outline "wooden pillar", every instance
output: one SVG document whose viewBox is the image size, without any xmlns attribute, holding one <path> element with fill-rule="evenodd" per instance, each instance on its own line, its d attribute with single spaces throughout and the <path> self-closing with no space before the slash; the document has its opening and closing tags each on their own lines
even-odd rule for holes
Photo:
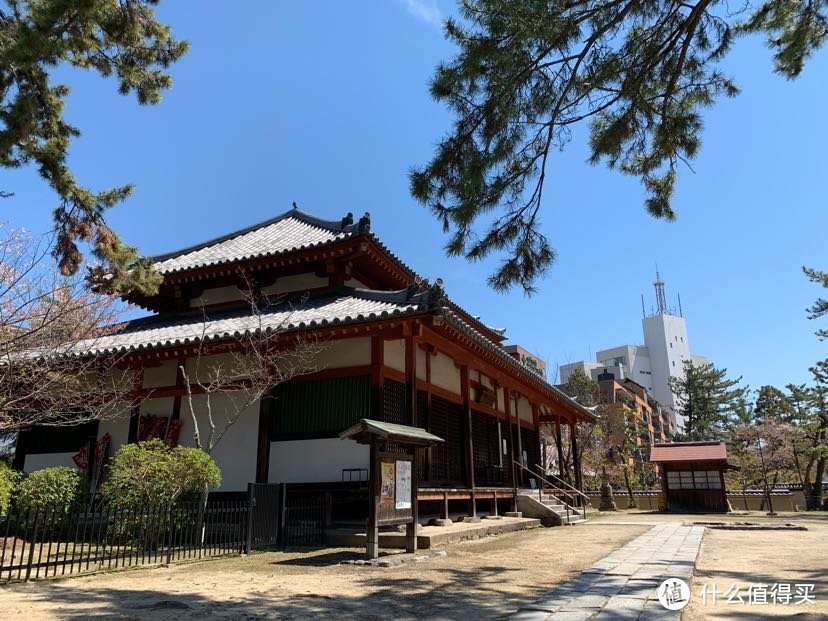
<svg viewBox="0 0 828 621">
<path fill-rule="evenodd" d="M 517 446 L 517 460 L 520 464 L 527 465 L 523 463 L 522 439 L 520 418 L 518 406 L 519 398 L 519 394 L 515 392 L 515 418 L 516 424 Z M 523 484 L 525 477 L 525 470 L 522 468 L 518 468 L 518 474 L 521 484 Z"/>
<path fill-rule="evenodd" d="M 176 367 L 176 376 L 175 387 L 184 388 L 185 384 L 183 375 L 181 371 L 181 367 L 185 367 L 186 363 L 186 358 L 182 357 L 177 360 Z M 173 401 L 173 407 L 171 416 L 171 420 L 179 420 L 180 418 L 182 396 L 183 390 L 175 394 Z"/>
<path fill-rule="evenodd" d="M 369 559 L 377 559 L 379 550 L 379 542 L 378 523 L 380 496 L 381 474 L 378 456 L 378 447 L 376 441 L 372 440 L 370 446 L 370 451 L 369 502 L 369 511 L 366 538 L 366 552 Z"/>
<path fill-rule="evenodd" d="M 383 372 L 384 362 L 384 340 L 378 336 L 373 336 L 371 342 L 371 389 L 372 401 L 370 411 L 370 417 L 375 420 L 382 420 L 383 416 L 383 394 L 384 376 Z"/>
<path fill-rule="evenodd" d="M 144 370 L 143 367 L 136 370 L 133 376 L 133 391 L 136 393 L 132 403 L 130 414 L 127 443 L 134 443 L 137 441 L 140 417 L 140 410 L 142 398 L 139 396 L 143 387 Z"/>
<path fill-rule="evenodd" d="M 461 384 L 461 392 L 464 429 L 464 433 L 466 437 L 465 450 L 467 477 L 467 485 L 470 490 L 469 513 L 470 517 L 476 517 L 476 504 L 474 470 L 474 451 L 472 431 L 472 419 L 469 377 L 469 369 L 467 365 L 460 366 Z"/>
<path fill-rule="evenodd" d="M 426 431 L 431 432 L 432 393 L 431 388 L 431 364 L 433 352 L 432 347 L 426 347 L 426 416 L 427 426 Z M 430 445 L 426 450 L 425 462 L 426 480 L 432 481 L 432 448 Z"/>
<path fill-rule="evenodd" d="M 559 469 L 559 477 L 566 482 L 567 479 L 565 470 L 562 439 L 562 432 L 560 422 L 560 416 L 555 416 L 555 438 Z"/>
<path fill-rule="evenodd" d="M 414 336 L 409 335 L 404 337 L 405 390 L 406 394 L 405 405 L 406 410 L 405 417 L 407 424 L 413 427 L 417 427 L 416 413 L 417 393 L 416 362 L 416 342 Z"/>
<path fill-rule="evenodd" d="M 515 506 L 513 510 L 517 511 L 517 489 L 518 485 L 516 475 L 516 471 L 514 447 L 514 440 L 511 419 L 511 396 L 508 387 L 503 385 L 504 406 L 507 423 L 507 431 L 510 460 L 510 464 L 512 476 L 512 485 L 513 489 Z"/>
<path fill-rule="evenodd" d="M 271 398 L 271 391 L 260 397 L 257 450 L 256 473 L 256 483 L 267 483 L 269 475 L 269 457 L 271 444 L 270 441 L 271 425 L 275 400 Z"/>
<path fill-rule="evenodd" d="M 417 550 L 418 508 L 418 487 L 417 464 L 419 452 L 424 449 L 416 446 L 413 450 L 413 455 L 411 471 L 411 490 L 412 496 L 411 500 L 412 522 L 406 526 L 406 551 L 414 554 Z"/>
<path fill-rule="evenodd" d="M 570 421 L 571 447 L 575 486 L 579 491 L 583 492 L 581 465 L 580 458 L 578 454 L 577 435 L 576 423 L 574 421 Z"/>
</svg>

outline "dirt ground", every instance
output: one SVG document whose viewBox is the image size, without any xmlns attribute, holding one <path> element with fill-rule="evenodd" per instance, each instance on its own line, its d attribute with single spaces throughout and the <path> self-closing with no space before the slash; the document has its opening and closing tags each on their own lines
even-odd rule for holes
<svg viewBox="0 0 828 621">
<path fill-rule="evenodd" d="M 731 531 L 706 529 L 691 588 L 691 601 L 682 616 L 682 621 L 747 620 L 761 618 L 770 618 L 806 620 L 828 619 L 828 514 L 817 518 L 812 514 L 788 514 L 783 521 L 806 525 L 808 531 Z M 730 604 L 723 595 L 718 595 L 715 606 L 709 597 L 706 606 L 699 594 L 706 583 L 708 593 L 714 589 L 726 592 L 734 583 L 744 603 L 739 603 L 736 596 Z M 774 584 L 790 584 L 791 600 L 788 604 L 773 603 L 769 593 Z M 812 584 L 814 604 L 796 603 L 797 584 Z M 762 594 L 767 588 L 769 604 L 752 603 L 747 590 L 753 585 L 766 585 L 758 588 L 754 601 L 761 601 Z M 741 519 L 754 522 L 772 521 L 750 516 Z"/>
<path fill-rule="evenodd" d="M 617 525 L 608 523 L 588 527 L 538 529 L 450 545 L 446 556 L 386 569 L 337 564 L 342 560 L 359 557 L 356 550 L 329 549 L 305 553 L 262 553 L 245 559 L 231 558 L 165 568 L 132 570 L 77 578 L 0 587 L 0 615 L 2 619 L 117 619 L 121 620 L 262 619 L 493 619 L 512 613 L 522 604 L 536 599 L 647 529 L 647 525 Z"/>
<path fill-rule="evenodd" d="M 788 522 L 806 525 L 808 531 L 740 531 L 706 530 L 691 587 L 691 603 L 683 612 L 682 621 L 748 620 L 766 618 L 811 620 L 828 618 L 828 514 L 785 514 L 772 519 L 759 512 L 743 515 L 711 516 L 666 515 L 644 511 L 622 511 L 613 514 L 593 515 L 589 523 L 569 528 L 537 529 L 448 546 L 448 555 L 397 567 L 380 568 L 340 565 L 339 561 L 361 557 L 354 549 L 331 549 L 302 552 L 256 554 L 249 558 L 229 558 L 164 568 L 129 570 L 85 577 L 0 586 L 0 619 L 50 619 L 73 620 L 92 619 L 183 621 L 198 619 L 453 619 L 502 619 L 525 603 L 536 599 L 649 528 L 662 521 L 746 521 L 762 523 Z M 752 585 L 791 584 L 791 604 L 749 605 L 746 589 Z M 716 605 L 701 602 L 702 585 L 714 586 L 721 592 L 736 584 L 745 604 L 725 604 L 721 595 Z M 814 584 L 814 605 L 794 605 L 797 584 Z"/>
</svg>

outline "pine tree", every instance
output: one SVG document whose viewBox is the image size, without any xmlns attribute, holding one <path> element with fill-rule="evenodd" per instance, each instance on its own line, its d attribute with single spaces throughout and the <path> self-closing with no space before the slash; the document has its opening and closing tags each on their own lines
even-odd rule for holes
<svg viewBox="0 0 828 621">
<path fill-rule="evenodd" d="M 828 315 L 828 299 L 818 298 L 811 307 L 807 309 L 809 319 L 817 319 L 822 317 Z M 823 288 L 828 289 L 828 272 L 820 271 L 811 268 L 803 267 L 803 271 L 810 281 L 821 285 Z M 828 338 L 828 329 L 819 329 L 816 333 L 820 339 Z"/>
<path fill-rule="evenodd" d="M 561 386 L 562 390 L 581 405 L 588 407 L 594 406 L 597 402 L 598 392 L 598 383 L 584 373 L 582 369 L 576 368 L 569 376 L 566 383 Z"/>
<path fill-rule="evenodd" d="M 676 413 L 685 418 L 684 435 L 690 439 L 718 439 L 729 424 L 743 409 L 747 388 L 738 386 L 742 378 L 727 379 L 727 369 L 718 369 L 710 363 L 697 365 L 690 360 L 685 360 L 683 367 L 683 377 L 671 378 L 670 386 L 677 399 Z"/>
<path fill-rule="evenodd" d="M 765 385 L 759 389 L 754 407 L 753 415 L 755 420 L 759 421 L 768 418 L 775 419 L 784 423 L 791 423 L 796 417 L 796 412 L 788 397 L 779 389 L 770 385 Z"/>
<path fill-rule="evenodd" d="M 437 67 L 431 86 L 431 96 L 447 105 L 456 117 L 452 131 L 440 141 L 430 163 L 410 173 L 412 196 L 430 207 L 450 235 L 446 251 L 475 261 L 497 253 L 506 257 L 488 281 L 497 291 L 520 285 L 527 293 L 556 257 L 540 227 L 540 211 L 544 197 L 546 177 L 554 152 L 564 149 L 577 125 L 589 125 L 590 163 L 605 162 L 609 167 L 641 179 L 646 195 L 646 210 L 657 218 L 674 219 L 672 197 L 680 164 L 695 158 L 701 146 L 702 112 L 719 98 L 738 94 L 736 84 L 723 72 L 722 63 L 736 38 L 761 32 L 773 51 L 776 71 L 791 79 L 800 74 L 806 61 L 828 38 L 828 0 L 746 3 L 739 9 L 719 0 L 676 1 L 610 0 L 602 3 L 572 0 L 461 0 L 460 19 L 446 20 L 445 35 L 459 49 L 454 59 Z M 492 217 L 481 226 L 480 218 Z"/>
<path fill-rule="evenodd" d="M 156 20 L 153 10 L 160 0 L 5 0 L 6 8 L 0 10 L 0 166 L 11 168 L 33 165 L 60 199 L 53 215 L 57 233 L 54 254 L 64 275 L 76 274 L 83 262 L 82 245 L 89 244 L 101 267 L 93 271 L 92 276 L 99 289 L 112 291 L 136 288 L 148 293 L 156 289 L 160 281 L 147 262 L 138 260 L 137 249 L 127 245 L 105 224 L 105 210 L 125 199 L 133 191 L 130 184 L 97 192 L 83 187 L 74 176 L 67 162 L 67 154 L 71 139 L 80 133 L 64 119 L 64 105 L 70 90 L 66 84 L 53 83 L 52 74 L 61 67 L 68 66 L 95 71 L 105 77 L 117 75 L 120 94 L 134 93 L 140 104 L 156 104 L 173 81 L 164 70 L 187 51 L 188 43 L 172 38 L 170 29 Z M 4 188 L 3 197 L 10 196 L 9 188 Z"/>
</svg>

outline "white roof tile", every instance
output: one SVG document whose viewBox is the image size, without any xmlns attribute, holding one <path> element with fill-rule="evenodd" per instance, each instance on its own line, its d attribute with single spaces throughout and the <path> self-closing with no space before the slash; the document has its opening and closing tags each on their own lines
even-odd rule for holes
<svg viewBox="0 0 828 621">
<path fill-rule="evenodd" d="M 261 329 L 288 330 L 319 327 L 373 320 L 413 313 L 426 307 L 420 303 L 420 298 L 406 300 L 403 292 L 388 293 L 354 290 L 347 292 L 311 299 L 293 308 L 287 303 L 275 305 L 262 311 L 260 316 L 247 309 L 202 314 L 194 313 L 186 316 L 145 318 L 130 322 L 112 334 L 80 341 L 72 346 L 67 354 L 74 355 L 117 353 L 200 343 L 202 339 L 206 342 L 230 338 Z"/>
<path fill-rule="evenodd" d="M 154 257 L 156 270 L 164 274 L 278 254 L 316 246 L 348 237 L 358 231 L 354 224 L 343 226 L 340 222 L 321 220 L 298 210 L 293 210 L 267 221 L 191 247 Z"/>
</svg>

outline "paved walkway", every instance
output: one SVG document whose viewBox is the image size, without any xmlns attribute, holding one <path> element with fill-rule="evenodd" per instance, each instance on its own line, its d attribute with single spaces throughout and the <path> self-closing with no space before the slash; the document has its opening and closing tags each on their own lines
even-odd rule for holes
<svg viewBox="0 0 828 621">
<path fill-rule="evenodd" d="M 510 617 L 511 621 L 571 621 L 648 620 L 653 619 L 678 621 L 681 612 L 666 610 L 658 600 L 657 587 L 665 578 L 682 578 L 688 583 L 700 548 L 704 526 L 685 526 L 678 522 L 657 524 L 647 532 L 600 560 L 584 571 L 575 579 L 561 585 L 545 597 L 521 608 L 519 612 Z"/>
</svg>

